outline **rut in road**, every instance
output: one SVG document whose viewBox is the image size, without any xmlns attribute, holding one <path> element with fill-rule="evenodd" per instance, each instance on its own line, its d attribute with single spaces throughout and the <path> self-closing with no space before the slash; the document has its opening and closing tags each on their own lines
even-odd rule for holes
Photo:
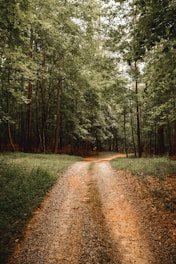
<svg viewBox="0 0 176 264">
<path fill-rule="evenodd" d="M 103 264 L 107 263 L 114 264 L 125 264 L 136 263 L 143 264 L 154 263 L 147 242 L 140 232 L 140 224 L 136 213 L 126 196 L 125 182 L 114 173 L 108 161 L 103 161 L 98 163 L 82 162 L 78 162 L 71 166 L 63 176 L 58 181 L 43 204 L 41 209 L 34 217 L 29 224 L 25 239 L 17 248 L 14 254 L 8 264 L 43 264 L 41 263 L 50 264 L 60 263 L 67 264 Z"/>
</svg>

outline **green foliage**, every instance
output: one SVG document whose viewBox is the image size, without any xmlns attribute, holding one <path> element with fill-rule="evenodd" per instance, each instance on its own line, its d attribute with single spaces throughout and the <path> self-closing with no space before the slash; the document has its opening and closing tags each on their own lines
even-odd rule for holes
<svg viewBox="0 0 176 264">
<path fill-rule="evenodd" d="M 1 211 L 0 220 L 0 234 L 1 238 L 0 247 L 0 262 L 4 263 L 11 251 L 15 243 L 15 240 L 23 237 L 23 232 L 27 221 L 32 215 L 33 210 L 37 208 L 43 199 L 46 193 L 53 185 L 56 181 L 59 174 L 65 170 L 72 163 L 79 159 L 78 157 L 63 155 L 32 155 L 20 153 L 15 154 L 0 155 L 0 213 Z"/>
<path fill-rule="evenodd" d="M 176 6 L 174 1 L 169 0 L 163 1 L 147 1 L 136 0 L 132 1 L 122 1 L 121 5 L 116 5 L 112 1 L 113 12 L 109 11 L 109 15 L 112 21 L 109 26 L 108 30 L 107 45 L 112 52 L 120 53 L 123 59 L 129 65 L 124 73 L 129 75 L 129 87 L 134 90 L 134 82 L 138 81 L 138 96 L 131 95 L 131 105 L 130 109 L 132 118 L 133 128 L 134 135 L 136 139 L 136 122 L 134 121 L 135 105 L 138 104 L 139 112 L 139 122 L 141 134 L 141 143 L 145 149 L 148 146 L 150 154 L 162 154 L 167 152 L 171 155 L 176 154 L 175 130 L 176 132 L 175 119 L 175 70 L 174 62 L 175 60 L 175 10 Z M 161 130 L 163 130 L 163 135 L 161 135 Z M 120 16 L 121 20 L 117 21 Z M 135 67 L 137 63 L 137 68 Z"/>
<path fill-rule="evenodd" d="M 175 20 L 176 22 L 175 15 L 176 6 L 174 2 L 175 1 L 170 0 L 162 1 L 156 1 L 152 0 L 154 1 L 136 1 L 137 6 L 140 11 L 140 17 L 139 17 L 137 33 L 138 33 L 140 41 L 148 48 L 150 49 L 151 48 L 161 41 L 161 39 L 172 41 L 175 39 Z"/>
<path fill-rule="evenodd" d="M 153 110 L 153 115 L 154 119 L 158 121 L 163 120 L 166 124 L 168 119 L 171 121 L 175 121 L 175 87 L 175 78 L 174 80 L 175 70 L 174 61 L 176 56 L 176 52 L 173 50 L 167 53 L 162 53 L 162 45 L 152 54 L 152 58 L 148 61 L 146 57 L 147 65 L 145 72 L 145 77 L 146 87 L 144 92 L 148 103 L 148 107 Z M 148 77 L 150 72 L 150 78 Z"/>
<path fill-rule="evenodd" d="M 37 1 L 27 1 L 26 4 L 13 2 L 0 11 L 4 14 L 4 23 L 10 24 L 14 30 L 18 29 L 17 37 L 11 33 L 9 28 L 3 28 L 4 33 L 8 33 L 11 39 L 2 40 L 1 66 L 2 70 L 0 77 L 2 82 L 0 88 L 2 109 L 0 119 L 2 126 L 1 134 L 4 142 L 8 142 L 7 131 L 7 124 L 11 125 L 11 130 L 12 138 L 17 144 L 21 146 L 21 150 L 25 150 L 29 151 L 27 145 L 31 145 L 29 141 L 29 133 L 33 139 L 34 144 L 31 148 L 36 148 L 40 151 L 44 151 L 53 149 L 53 140 L 55 133 L 58 91 L 58 80 L 60 80 L 60 86 L 61 100 L 59 137 L 61 138 L 60 146 L 65 146 L 72 145 L 72 147 L 83 144 L 81 143 L 92 145 L 95 141 L 102 142 L 106 139 L 108 132 L 106 130 L 104 113 L 101 112 L 101 93 L 105 86 L 111 86 L 111 77 L 116 66 L 106 57 L 99 51 L 101 26 L 98 21 L 101 14 L 101 3 L 94 1 L 64 2 L 59 0 L 55 1 Z M 16 16 L 13 15 L 12 9 L 16 9 Z M 15 112 L 12 110 L 15 104 Z M 12 17 L 9 21 L 8 17 Z M 25 19 L 25 23 L 21 22 Z"/>
<path fill-rule="evenodd" d="M 176 153 L 175 133 L 176 129 L 175 122 L 175 45 L 175 1 L 144 1 L 140 0 L 128 1 L 63 1 L 59 0 L 43 1 L 12 1 L 7 3 L 3 0 L 0 12 L 0 107 L 0 146 L 23 151 L 48 152 L 54 152 L 56 139 L 58 138 L 57 149 L 69 149 L 70 153 L 77 152 L 80 147 L 86 152 L 94 148 L 102 149 L 121 150 L 134 149 L 138 138 L 138 123 L 140 126 L 142 145 L 149 144 L 153 153 L 157 153 L 160 145 L 164 145 L 163 152 Z M 160 143 L 158 131 L 163 126 L 165 142 Z M 137 93 L 135 89 L 135 82 L 141 83 Z M 135 120 L 140 111 L 139 122 Z"/>
</svg>

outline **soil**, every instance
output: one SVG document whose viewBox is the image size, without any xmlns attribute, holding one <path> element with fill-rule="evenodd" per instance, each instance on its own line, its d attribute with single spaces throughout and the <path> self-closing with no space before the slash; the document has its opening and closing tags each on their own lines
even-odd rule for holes
<svg viewBox="0 0 176 264">
<path fill-rule="evenodd" d="M 82 162 L 78 162 L 71 166 L 59 179 L 36 212 L 27 227 L 25 238 L 23 241 L 17 241 L 17 245 L 15 251 L 8 264 L 84 264 L 103 264 L 107 263 L 112 264 L 172 264 L 176 263 L 176 216 L 175 211 L 167 210 L 160 201 L 160 200 L 152 197 L 144 183 L 128 172 L 122 171 L 114 171 L 111 167 L 109 161 L 112 157 L 97 159 L 87 159 Z M 168 175 L 167 187 L 175 195 L 174 190 L 176 185 L 175 178 L 171 180 Z M 153 182 L 152 178 L 148 177 L 147 184 L 153 184 L 157 186 L 158 182 Z"/>
</svg>

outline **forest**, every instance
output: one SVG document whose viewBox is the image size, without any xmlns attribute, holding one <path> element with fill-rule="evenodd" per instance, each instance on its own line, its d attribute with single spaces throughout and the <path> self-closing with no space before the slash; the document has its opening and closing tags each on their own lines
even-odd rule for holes
<svg viewBox="0 0 176 264">
<path fill-rule="evenodd" d="M 134 153 L 136 157 L 156 155 L 176 155 L 176 2 L 172 0 L 103 0 L 10 0 L 1 0 L 0 17 L 0 151 L 18 151 L 40 153 L 64 153 L 86 155 L 94 151 L 119 151 L 127 154 Z"/>
</svg>

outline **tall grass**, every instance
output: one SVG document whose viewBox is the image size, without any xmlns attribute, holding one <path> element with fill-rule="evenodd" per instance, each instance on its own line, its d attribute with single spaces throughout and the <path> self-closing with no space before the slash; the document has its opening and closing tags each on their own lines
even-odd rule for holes
<svg viewBox="0 0 176 264">
<path fill-rule="evenodd" d="M 164 157 L 160 157 L 162 158 L 143 158 L 139 159 L 133 158 L 118 158 L 111 161 L 112 166 L 116 169 L 119 170 L 128 170 L 133 173 L 140 176 L 150 175 L 162 179 L 167 175 L 176 175 L 176 161 L 174 161 Z"/>
<path fill-rule="evenodd" d="M 71 164 L 81 159 L 77 157 L 65 155 L 48 155 L 28 154 L 19 153 L 15 154 L 10 154 L 0 155 L 0 238 L 1 236 L 0 245 L 0 263 L 6 263 L 6 261 L 13 248 L 16 239 L 22 238 L 25 226 L 27 221 L 31 216 L 33 211 L 40 204 L 46 193 L 53 185 L 56 181 L 60 173 L 61 173 Z"/>
</svg>

